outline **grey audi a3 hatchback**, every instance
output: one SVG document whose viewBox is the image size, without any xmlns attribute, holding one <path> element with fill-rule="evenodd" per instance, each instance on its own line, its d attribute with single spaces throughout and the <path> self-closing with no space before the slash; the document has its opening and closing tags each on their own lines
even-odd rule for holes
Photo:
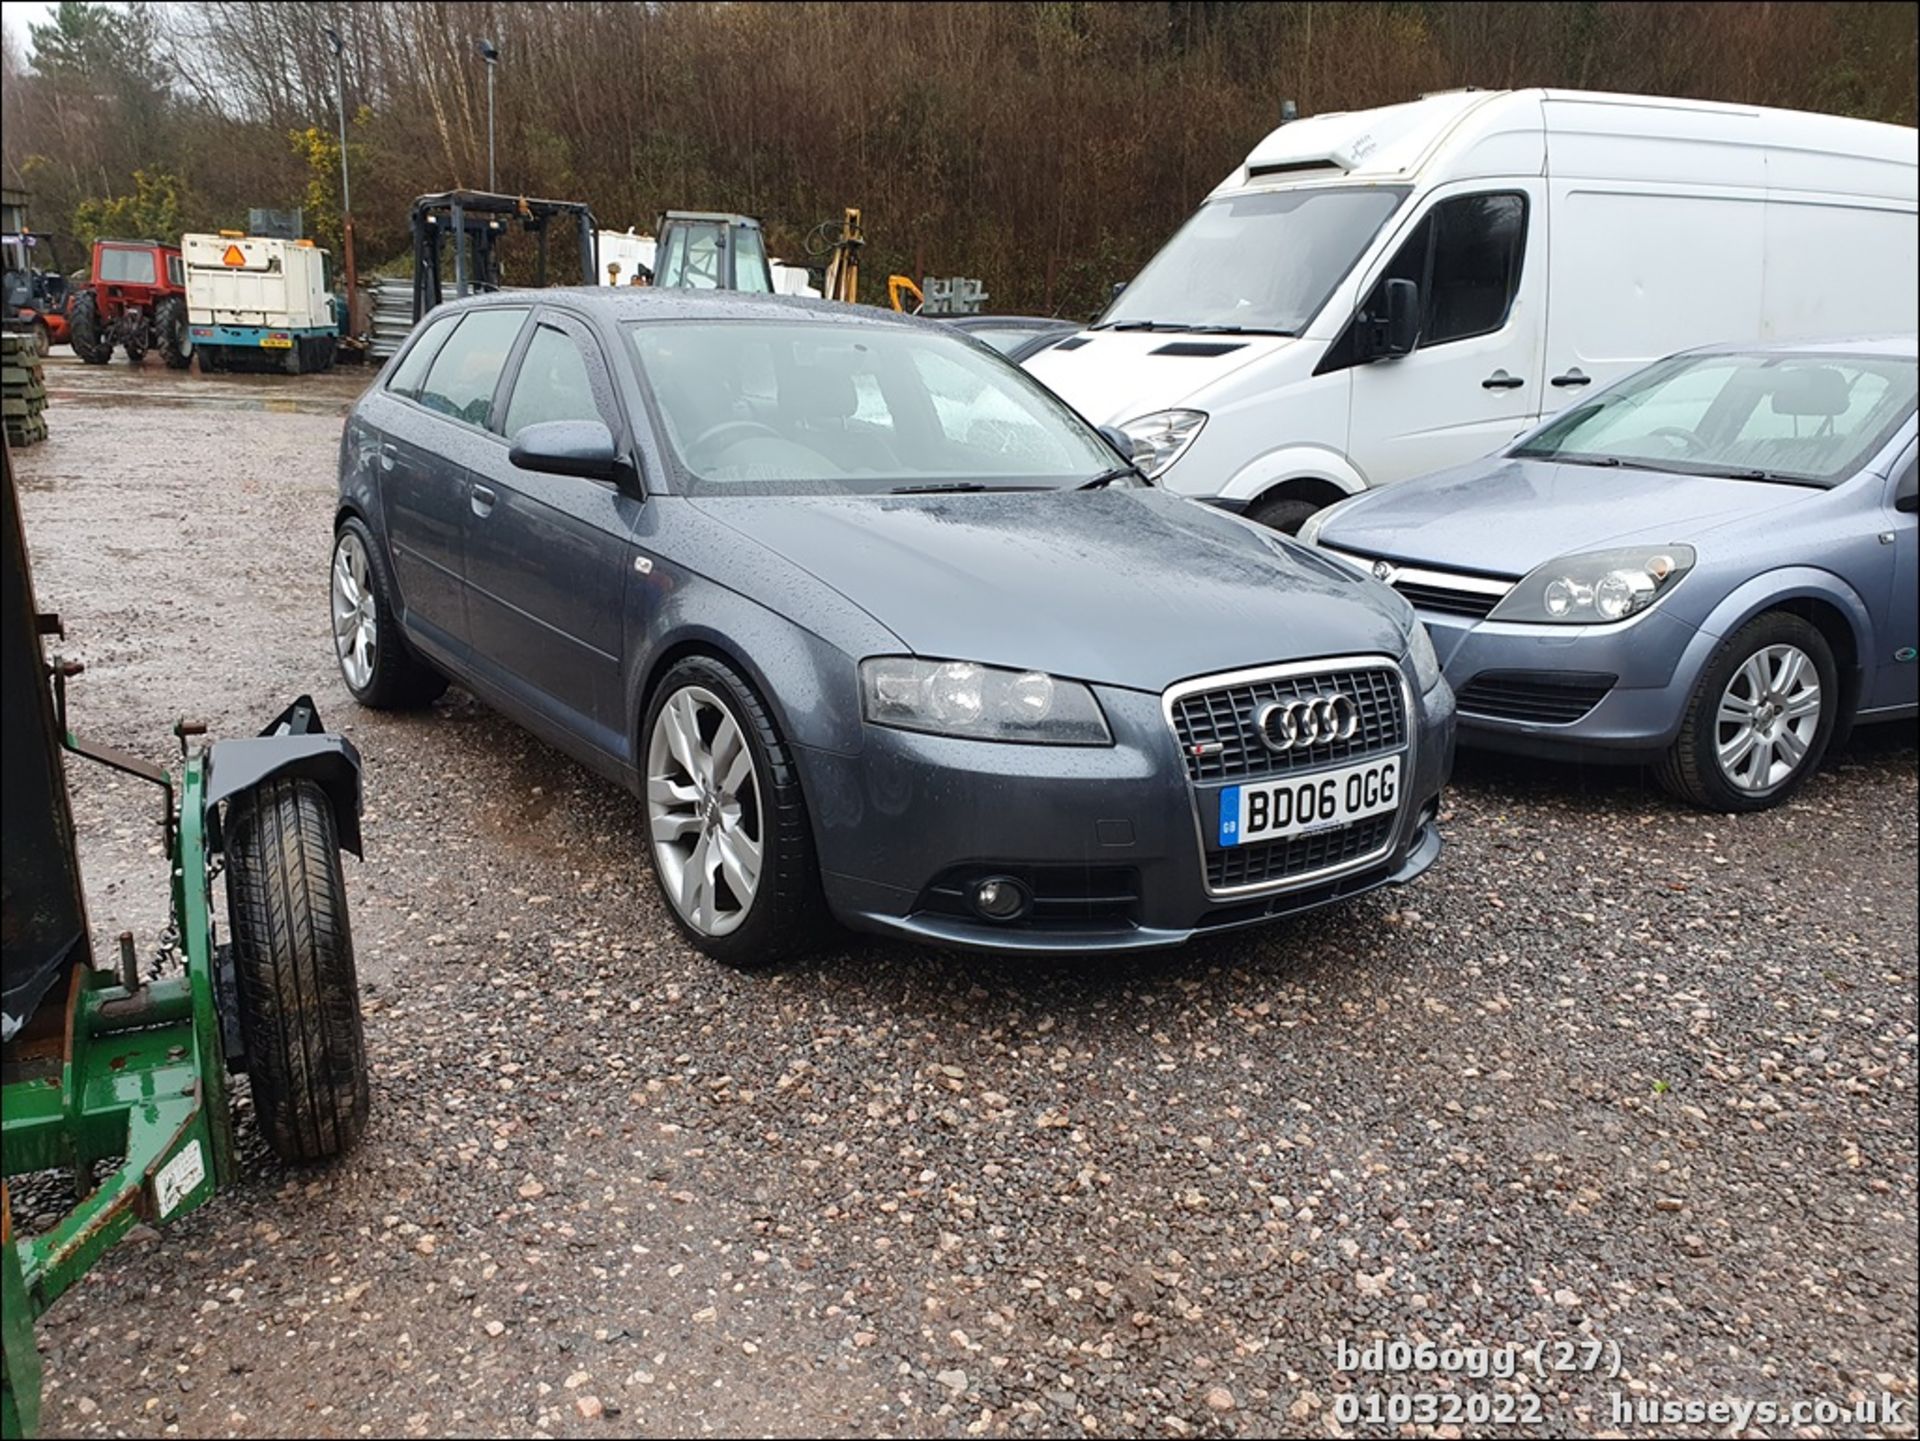
<svg viewBox="0 0 1920 1441">
<path fill-rule="evenodd" d="M 1018 368 L 933 321 L 778 297 L 610 289 L 500 293 L 436 309 L 350 413 L 343 438 L 331 582 L 333 634 L 345 684 L 369 706 L 422 705 L 452 682 L 641 797 L 663 898 L 694 944 L 730 965 L 764 965 L 810 943 L 822 920 L 960 947 L 1027 952 L 1123 951 L 1164 946 L 1414 879 L 1438 856 L 1437 801 L 1452 760 L 1453 701 L 1413 610 L 1389 588 L 1288 539 L 1148 485 L 1104 437 Z"/>
</svg>

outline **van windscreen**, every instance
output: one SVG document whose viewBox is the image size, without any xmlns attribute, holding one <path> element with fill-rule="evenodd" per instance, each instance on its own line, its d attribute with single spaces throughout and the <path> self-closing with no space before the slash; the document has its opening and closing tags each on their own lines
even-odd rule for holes
<svg viewBox="0 0 1920 1441">
<path fill-rule="evenodd" d="M 1094 328 L 1249 331 L 1298 334 L 1305 328 L 1405 196 L 1405 189 L 1372 186 L 1364 188 L 1299 188 L 1235 195 L 1207 201 L 1125 289 Z"/>
</svg>

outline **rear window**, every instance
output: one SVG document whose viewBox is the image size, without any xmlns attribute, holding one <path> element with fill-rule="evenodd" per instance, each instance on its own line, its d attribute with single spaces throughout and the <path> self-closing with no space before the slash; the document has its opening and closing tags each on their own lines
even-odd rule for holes
<svg viewBox="0 0 1920 1441">
<path fill-rule="evenodd" d="M 446 316 L 432 321 L 414 344 L 410 346 L 386 381 L 388 391 L 411 398 L 415 396 L 428 367 L 460 317 Z"/>
<path fill-rule="evenodd" d="M 152 285 L 156 280 L 154 260 L 155 252 L 150 250 L 106 247 L 101 250 L 99 260 L 100 277 L 103 282 L 114 283 Z"/>
<path fill-rule="evenodd" d="M 524 309 L 487 309 L 467 313 L 434 359 L 416 398 L 427 408 L 463 422 L 485 428 L 488 420 L 493 396 L 508 355 L 528 312 Z"/>
</svg>

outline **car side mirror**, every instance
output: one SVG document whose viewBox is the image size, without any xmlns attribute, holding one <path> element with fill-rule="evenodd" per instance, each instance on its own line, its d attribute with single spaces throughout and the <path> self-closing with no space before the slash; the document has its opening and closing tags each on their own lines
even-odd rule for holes
<svg viewBox="0 0 1920 1441">
<path fill-rule="evenodd" d="M 1912 489 L 1908 489 L 1896 495 L 1895 508 L 1897 512 L 1902 513 L 1913 514 L 1920 511 L 1920 493 Z"/>
<path fill-rule="evenodd" d="M 599 421 L 554 421 L 531 424 L 517 431 L 511 439 L 509 456 L 513 466 L 530 471 L 618 483 L 628 474 L 628 468 L 619 456 L 614 438 L 608 427 Z"/>
<path fill-rule="evenodd" d="M 1126 433 L 1112 425 L 1104 425 L 1097 428 L 1099 433 L 1128 465 L 1137 465 L 1132 440 Z"/>
</svg>

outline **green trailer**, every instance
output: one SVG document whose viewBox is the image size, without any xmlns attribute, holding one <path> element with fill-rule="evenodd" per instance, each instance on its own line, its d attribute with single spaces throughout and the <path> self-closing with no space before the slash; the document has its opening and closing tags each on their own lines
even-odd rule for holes
<svg viewBox="0 0 1920 1441">
<path fill-rule="evenodd" d="M 67 723 L 66 688 L 80 668 L 44 653 L 61 625 L 35 605 L 9 451 L 4 484 L 4 615 L 0 619 L 0 719 L 3 723 L 4 946 L 0 948 L 0 1344 L 0 1435 L 33 1435 L 39 1423 L 40 1371 L 33 1322 L 138 1222 L 162 1227 L 194 1211 L 237 1176 L 228 1076 L 246 1072 L 262 1138 L 288 1162 L 323 1162 L 350 1148 L 366 1125 L 370 1094 L 339 851 L 359 852 L 360 764 L 351 743 L 323 731 L 310 698 L 300 697 L 257 737 L 208 743 L 203 727 L 183 720 L 174 729 L 180 759 L 173 769 L 74 736 Z M 130 932 L 106 966 L 97 963 L 85 906 L 64 767 L 71 754 L 150 783 L 171 866 L 170 922 L 144 967 Z M 9 1181 L 71 1177 L 71 1205 L 48 1230 L 22 1235 L 14 1221 Z M 223 939 L 213 919 L 214 879 L 224 869 L 227 927 Z"/>
</svg>

